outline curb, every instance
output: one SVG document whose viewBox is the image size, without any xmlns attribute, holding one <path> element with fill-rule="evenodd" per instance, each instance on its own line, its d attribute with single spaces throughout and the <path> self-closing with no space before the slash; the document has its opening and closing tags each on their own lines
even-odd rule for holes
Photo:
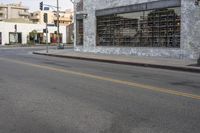
<svg viewBox="0 0 200 133">
<path fill-rule="evenodd" d="M 200 69 L 192 68 L 177 66 L 168 66 L 162 65 L 152 64 L 144 63 L 132 62 L 120 61 L 105 59 L 99 59 L 84 57 L 69 56 L 67 55 L 59 55 L 51 54 L 43 53 L 33 52 L 33 54 L 42 55 L 56 57 L 65 58 L 76 59 L 81 60 L 92 61 L 101 62 L 108 63 L 119 64 L 126 65 L 139 66 L 153 68 L 165 69 L 170 70 L 182 71 L 187 72 L 200 73 Z"/>
</svg>

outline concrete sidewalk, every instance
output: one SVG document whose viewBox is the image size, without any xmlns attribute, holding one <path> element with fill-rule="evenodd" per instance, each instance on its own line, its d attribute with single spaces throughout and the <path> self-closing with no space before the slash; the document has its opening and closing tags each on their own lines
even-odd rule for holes
<svg viewBox="0 0 200 133">
<path fill-rule="evenodd" d="M 48 54 L 45 50 L 41 51 L 37 51 L 33 52 L 34 54 L 50 56 L 66 58 L 76 59 L 94 61 L 103 62 L 119 64 L 131 65 L 138 66 L 149 67 L 156 68 L 173 70 L 200 73 L 200 66 L 197 66 L 195 60 L 188 60 L 170 59 L 166 58 L 146 57 L 129 56 L 121 55 L 109 55 L 92 53 L 78 52 L 76 52 L 71 49 L 58 50 L 54 50 L 50 49 Z"/>
<path fill-rule="evenodd" d="M 46 44 L 36 44 L 32 45 L 26 44 L 18 44 L 14 45 L 0 45 L 0 49 L 4 49 L 15 48 L 35 48 L 42 47 L 46 47 Z M 64 47 L 67 48 L 73 48 L 73 45 L 71 44 L 64 44 Z M 48 47 L 50 48 L 54 47 L 57 48 L 57 44 L 49 44 Z"/>
</svg>

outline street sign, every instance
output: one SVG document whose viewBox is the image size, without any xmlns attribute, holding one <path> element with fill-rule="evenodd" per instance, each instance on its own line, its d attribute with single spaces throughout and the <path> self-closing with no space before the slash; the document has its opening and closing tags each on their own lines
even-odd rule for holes
<svg viewBox="0 0 200 133">
<path fill-rule="evenodd" d="M 44 10 L 47 11 L 49 10 L 49 7 L 44 7 Z"/>
<path fill-rule="evenodd" d="M 55 27 L 57 25 L 53 24 L 47 24 L 47 26 L 51 27 Z"/>
</svg>

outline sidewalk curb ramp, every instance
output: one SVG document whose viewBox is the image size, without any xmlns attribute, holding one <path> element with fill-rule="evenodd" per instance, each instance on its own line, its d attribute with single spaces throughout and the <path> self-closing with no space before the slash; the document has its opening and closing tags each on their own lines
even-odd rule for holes
<svg viewBox="0 0 200 133">
<path fill-rule="evenodd" d="M 90 61 L 103 62 L 108 63 L 119 64 L 126 65 L 139 66 L 146 67 L 155 68 L 164 69 L 171 70 L 182 71 L 187 72 L 200 73 L 200 69 L 188 67 L 180 66 L 171 66 L 161 65 L 155 64 L 145 63 L 133 62 L 121 61 L 106 59 L 99 59 L 95 58 L 81 57 L 75 56 L 63 55 L 53 54 L 47 53 L 33 52 L 33 54 L 42 55 L 55 57 L 66 58 L 74 59 L 83 60 Z"/>
</svg>

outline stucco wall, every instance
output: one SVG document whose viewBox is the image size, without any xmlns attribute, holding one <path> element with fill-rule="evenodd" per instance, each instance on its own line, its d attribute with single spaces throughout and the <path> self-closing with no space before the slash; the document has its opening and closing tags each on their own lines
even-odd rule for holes
<svg viewBox="0 0 200 133">
<path fill-rule="evenodd" d="M 0 22 L 0 32 L 2 32 L 2 45 L 8 44 L 9 42 L 9 32 L 15 32 L 14 25 L 17 24 L 17 32 L 21 32 L 22 34 L 22 43 L 25 44 L 27 43 L 27 37 L 31 31 L 36 30 L 39 32 L 43 32 L 43 30 L 46 26 L 45 25 L 35 24 L 30 24 L 16 23 L 12 23 Z M 60 33 L 64 34 L 63 35 L 63 43 L 66 43 L 66 27 L 64 26 L 60 26 Z M 50 42 L 50 33 L 54 33 L 54 31 L 57 31 L 57 27 L 49 27 L 48 30 L 49 30 L 48 37 L 48 42 Z"/>
<path fill-rule="evenodd" d="M 181 58 L 197 59 L 198 57 L 200 46 L 200 7 L 194 5 L 194 0 L 182 0 L 181 7 L 182 14 L 181 37 L 181 48 L 148 48 L 120 47 L 96 47 L 96 21 L 95 10 L 123 6 L 147 2 L 157 1 L 159 0 L 84 0 L 84 11 L 80 13 L 84 13 L 89 15 L 86 17 L 88 18 L 84 19 L 84 46 L 82 47 L 78 46 L 74 48 L 78 51 L 93 52 L 105 53 L 110 54 L 125 54 L 143 56 L 156 56 L 183 59 Z"/>
</svg>

